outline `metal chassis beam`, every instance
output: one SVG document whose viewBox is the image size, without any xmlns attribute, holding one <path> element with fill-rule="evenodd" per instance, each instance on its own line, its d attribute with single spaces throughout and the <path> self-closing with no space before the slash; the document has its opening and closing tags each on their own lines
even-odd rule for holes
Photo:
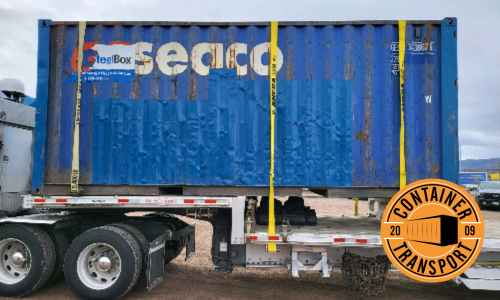
<svg viewBox="0 0 500 300">
<path fill-rule="evenodd" d="M 123 208 L 130 209 L 143 208 L 150 209 L 175 208 L 190 208 L 199 207 L 222 208 L 232 208 L 233 201 L 240 202 L 244 205 L 245 201 L 245 197 L 202 197 L 180 196 L 86 196 L 60 196 L 40 197 L 29 195 L 23 196 L 23 209 L 30 209 L 34 207 L 41 209 L 48 208 L 58 210 L 68 211 L 82 209 L 116 208 L 117 209 Z"/>
<path fill-rule="evenodd" d="M 223 195 L 246 196 L 269 196 L 269 187 L 265 187 L 257 186 L 259 187 L 233 186 L 224 187 L 218 186 L 185 186 L 184 189 L 184 195 L 203 195 L 212 196 Z M 274 191 L 275 196 L 302 196 L 302 187 L 274 187 L 275 193 Z"/>
<path fill-rule="evenodd" d="M 81 184 L 80 187 L 83 191 L 80 196 L 103 196 L 108 195 L 112 196 L 117 195 L 144 196 L 169 195 L 204 196 L 265 196 L 269 195 L 269 187 L 259 186 L 162 186 L 106 185 L 89 185 Z M 43 194 L 56 196 L 69 194 L 69 184 L 45 184 L 43 187 Z M 275 196 L 302 196 L 302 187 L 275 187 Z"/>
<path fill-rule="evenodd" d="M 10 217 L 0 218 L 0 223 L 12 223 L 31 224 L 48 225 L 52 225 L 60 221 L 72 219 L 77 219 L 81 217 L 74 214 L 61 214 L 57 213 L 55 214 L 36 214 L 14 217 Z"/>
<path fill-rule="evenodd" d="M 172 195 L 199 196 L 265 196 L 269 195 L 269 187 L 257 186 L 156 186 L 112 185 L 87 185 L 83 184 L 79 187 L 83 189 L 81 196 L 103 196 L 107 195 L 111 196 L 118 195 L 143 196 Z M 330 198 L 390 198 L 396 194 L 400 189 L 396 187 L 309 187 L 311 192 Z M 43 190 L 43 194 L 56 196 L 61 195 L 68 195 L 69 191 L 69 184 L 45 184 Z M 302 192 L 304 187 L 275 187 L 275 196 L 302 196 Z"/>
<path fill-rule="evenodd" d="M 314 193 L 330 198 L 391 198 L 400 190 L 396 187 L 337 187 L 335 188 L 310 188 L 309 190 Z"/>
</svg>

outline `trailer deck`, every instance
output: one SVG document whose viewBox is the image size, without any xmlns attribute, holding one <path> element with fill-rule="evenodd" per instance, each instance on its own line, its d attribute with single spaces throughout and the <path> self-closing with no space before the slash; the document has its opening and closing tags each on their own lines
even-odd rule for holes
<svg viewBox="0 0 500 300">
<path fill-rule="evenodd" d="M 291 225 L 285 231 L 282 226 L 276 226 L 277 234 L 275 237 L 268 237 L 266 225 L 256 225 L 254 233 L 252 233 L 250 241 L 254 243 L 266 243 L 270 240 L 274 240 L 277 242 L 297 244 L 326 244 L 349 243 L 382 245 L 380 237 L 380 222 L 374 218 L 358 217 L 318 216 L 318 222 L 316 226 L 303 226 Z"/>
<path fill-rule="evenodd" d="M 362 217 L 338 216 L 318 216 L 318 224 L 315 226 L 305 226 L 291 225 L 289 230 L 296 234 L 345 234 L 347 227 L 351 235 L 380 235 L 380 222 L 374 218 Z M 267 232 L 267 225 L 256 225 L 256 232 Z"/>
<path fill-rule="evenodd" d="M 318 216 L 318 224 L 315 226 L 305 226 L 291 225 L 289 231 L 297 235 L 306 234 L 330 234 L 334 235 L 341 234 L 345 234 L 347 227 L 350 235 L 368 236 L 375 235 L 380 235 L 380 222 L 376 218 L 370 217 L 333 216 Z M 485 220 L 485 239 L 500 239 L 500 221 Z M 267 233 L 267 225 L 256 225 L 255 232 L 260 234 Z M 290 232 L 288 236 L 292 235 Z"/>
</svg>

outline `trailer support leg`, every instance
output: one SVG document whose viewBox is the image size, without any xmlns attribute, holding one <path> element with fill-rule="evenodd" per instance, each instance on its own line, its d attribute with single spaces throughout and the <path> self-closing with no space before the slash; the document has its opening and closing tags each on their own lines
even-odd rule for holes
<svg viewBox="0 0 500 300">
<path fill-rule="evenodd" d="M 388 202 L 392 199 L 390 198 L 368 198 L 368 216 L 375 217 L 379 220 L 381 220 L 386 207 Z M 377 210 L 375 210 L 375 202 L 378 202 L 378 206 Z"/>
<path fill-rule="evenodd" d="M 354 206 L 354 216 L 358 216 L 358 198 L 355 198 L 354 201 L 355 205 Z"/>
<path fill-rule="evenodd" d="M 326 247 L 310 246 L 292 246 L 292 253 L 291 264 L 288 265 L 289 271 L 291 268 L 292 276 L 295 277 L 299 277 L 299 270 L 312 271 L 320 271 L 325 278 L 330 277 L 330 273 L 332 269 L 328 262 L 328 256 Z M 299 253 L 302 253 L 300 259 L 299 257 Z"/>
<path fill-rule="evenodd" d="M 299 277 L 298 268 L 298 252 L 294 251 L 292 253 L 292 276 L 295 277 Z"/>
<path fill-rule="evenodd" d="M 322 268 L 323 277 L 325 278 L 329 278 L 330 276 L 330 271 L 328 265 L 328 259 L 326 250 L 326 248 L 324 252 L 321 252 L 322 256 Z"/>
</svg>

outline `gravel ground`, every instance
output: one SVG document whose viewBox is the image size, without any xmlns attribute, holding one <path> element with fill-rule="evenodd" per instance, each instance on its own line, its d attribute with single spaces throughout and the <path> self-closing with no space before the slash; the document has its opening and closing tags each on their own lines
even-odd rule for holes
<svg viewBox="0 0 500 300">
<path fill-rule="evenodd" d="M 144 279 L 128 294 L 121 299 L 155 299 L 285 299 L 367 299 L 357 294 L 349 295 L 343 281 L 339 271 L 334 271 L 331 278 L 327 279 L 321 278 L 320 274 L 309 272 L 301 273 L 301 278 L 293 279 L 289 273 L 282 269 L 235 269 L 231 275 L 217 275 L 213 273 L 214 267 L 211 262 L 210 255 L 212 228 L 208 222 L 196 220 L 196 256 L 186 263 L 184 259 L 184 252 L 167 266 L 165 279 L 157 288 L 150 292 L 146 292 L 146 283 Z M 397 272 L 392 272 L 389 277 L 385 291 L 380 296 L 370 297 L 374 299 L 451 299 L 457 300 L 466 299 L 500 299 L 500 292 L 471 291 L 464 287 L 448 282 L 433 284 L 415 281 Z M 344 199 L 329 199 L 307 195 L 306 204 L 322 215 L 353 215 L 354 205 L 352 200 Z M 78 299 L 71 292 L 63 280 L 29 295 L 26 299 Z M 484 220 L 495 220 L 500 221 L 500 211 L 483 211 Z M 359 201 L 359 216 L 367 215 L 367 201 Z M 182 218 L 191 223 L 192 219 Z"/>
</svg>

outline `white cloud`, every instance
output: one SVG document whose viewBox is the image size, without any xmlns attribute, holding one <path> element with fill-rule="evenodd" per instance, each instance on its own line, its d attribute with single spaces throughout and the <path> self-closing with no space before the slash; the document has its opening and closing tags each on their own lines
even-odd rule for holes
<svg viewBox="0 0 500 300">
<path fill-rule="evenodd" d="M 220 0 L 202 1 L 198 0 L 184 1 L 134 1 L 104 0 L 81 1 L 53 0 L 49 1 L 35 0 L 0 0 L 0 78 L 11 77 L 19 78 L 25 83 L 28 94 L 35 96 L 37 40 L 37 19 L 44 18 L 62 21 L 87 20 L 140 21 L 267 21 L 271 20 L 290 21 L 371 20 L 426 19 L 439 20 L 448 16 L 458 17 L 459 69 L 459 132 L 464 151 L 463 158 L 500 157 L 498 139 L 496 134 L 500 107 L 500 86 L 498 82 L 500 75 L 499 41 L 496 37 L 496 26 L 500 17 L 500 1 L 468 1 L 443 1 L 427 0 L 404 2 L 400 1 L 362 0 L 322 1 L 282 0 L 226 1 Z M 480 140 L 473 137 L 482 136 Z"/>
</svg>

